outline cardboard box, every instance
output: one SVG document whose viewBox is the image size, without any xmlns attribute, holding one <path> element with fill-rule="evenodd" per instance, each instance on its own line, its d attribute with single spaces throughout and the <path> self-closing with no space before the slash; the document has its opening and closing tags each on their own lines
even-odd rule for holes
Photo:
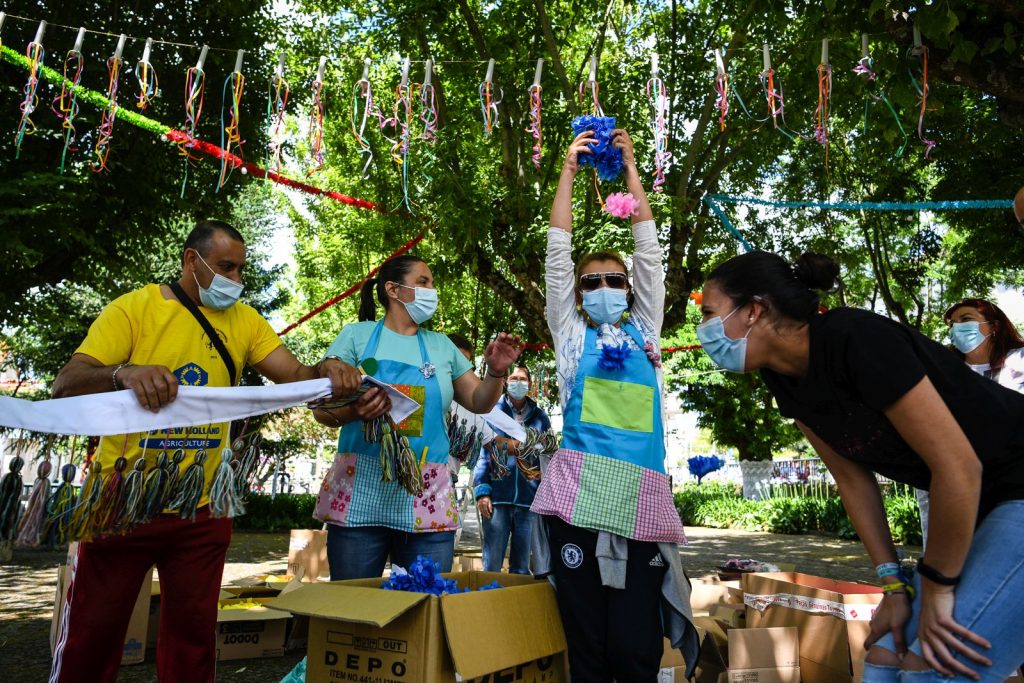
<svg viewBox="0 0 1024 683">
<path fill-rule="evenodd" d="M 267 602 L 266 606 L 309 617 L 307 681 L 354 681 L 376 683 L 399 680 L 403 683 L 432 683 L 455 680 L 554 683 L 568 680 L 566 643 L 553 590 L 549 582 L 518 575 L 480 572 L 460 572 L 445 574 L 473 592 L 438 597 L 425 594 L 382 590 L 380 578 L 303 585 Z M 504 587 L 498 590 L 476 591 L 480 587 L 496 580 Z"/>
<path fill-rule="evenodd" d="M 454 558 L 453 565 L 453 571 L 459 572 L 484 571 L 482 555 L 470 555 L 459 555 Z M 508 572 L 509 566 L 508 557 L 503 560 L 502 571 Z"/>
<path fill-rule="evenodd" d="M 729 642 L 729 658 L 728 679 L 729 683 L 801 683 L 799 660 L 799 637 L 796 627 L 778 627 L 774 628 L 733 629 L 728 632 Z"/>
<path fill-rule="evenodd" d="M 728 629 L 744 628 L 746 624 L 745 614 L 746 610 L 745 606 L 741 604 L 719 603 L 710 608 L 709 615 L 717 621 L 721 622 Z"/>
<path fill-rule="evenodd" d="M 287 570 L 289 575 L 301 575 L 305 581 L 314 582 L 324 579 L 329 580 L 330 574 L 327 552 L 327 531 L 310 529 L 292 529 L 290 533 Z"/>
<path fill-rule="evenodd" d="M 217 661 L 283 656 L 287 627 L 290 615 L 279 610 L 269 609 L 263 605 L 269 598 L 234 598 L 219 601 L 217 621 Z M 222 609 L 226 607 L 247 602 L 257 603 L 259 606 L 242 609 Z"/>
<path fill-rule="evenodd" d="M 880 587 L 834 580 L 797 573 L 780 572 L 745 575 L 742 580 L 746 606 L 746 622 L 748 627 L 796 626 L 799 631 L 800 666 L 803 683 L 858 683 L 862 677 L 864 656 L 863 643 L 869 633 L 870 619 L 883 596 Z"/>
<path fill-rule="evenodd" d="M 717 622 L 709 617 L 696 617 L 694 621 L 700 640 L 700 647 L 697 664 L 694 674 L 694 680 L 698 683 L 728 683 L 726 662 L 728 641 L 726 633 Z"/>
<path fill-rule="evenodd" d="M 126 665 L 138 664 L 145 660 L 153 569 L 151 568 L 144 579 L 129 622 L 124 641 L 121 664 Z M 70 565 L 61 565 L 58 569 L 58 579 L 55 594 L 54 610 L 51 622 L 50 641 L 51 655 L 63 629 L 64 611 L 70 579 Z"/>
</svg>

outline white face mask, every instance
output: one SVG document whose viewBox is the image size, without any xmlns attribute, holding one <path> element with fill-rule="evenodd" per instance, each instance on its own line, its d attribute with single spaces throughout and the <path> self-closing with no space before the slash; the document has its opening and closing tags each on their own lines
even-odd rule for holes
<svg viewBox="0 0 1024 683">
<path fill-rule="evenodd" d="M 244 285 L 221 275 L 213 270 L 197 250 L 197 255 L 202 262 L 214 275 L 209 287 L 204 288 L 193 273 L 194 278 L 199 289 L 200 300 L 203 305 L 214 310 L 225 310 L 238 301 L 244 289 Z"/>
<path fill-rule="evenodd" d="M 510 397 L 515 400 L 521 400 L 527 396 L 529 392 L 529 382 L 524 380 L 510 380 L 507 385 L 507 392 Z"/>
</svg>

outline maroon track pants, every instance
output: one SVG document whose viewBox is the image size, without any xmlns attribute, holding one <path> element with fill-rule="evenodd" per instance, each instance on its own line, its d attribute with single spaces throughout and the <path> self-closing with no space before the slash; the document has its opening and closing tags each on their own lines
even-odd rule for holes
<svg viewBox="0 0 1024 683">
<path fill-rule="evenodd" d="M 54 649 L 50 683 L 115 683 L 128 624 L 146 573 L 155 564 L 160 577 L 161 603 L 157 656 L 158 677 L 161 683 L 214 682 L 216 666 L 216 617 L 222 570 L 231 535 L 231 519 L 211 519 L 209 507 L 203 507 L 193 522 L 166 514 L 123 535 L 79 544 L 76 556 L 71 559 L 71 573 L 63 624 Z"/>
</svg>

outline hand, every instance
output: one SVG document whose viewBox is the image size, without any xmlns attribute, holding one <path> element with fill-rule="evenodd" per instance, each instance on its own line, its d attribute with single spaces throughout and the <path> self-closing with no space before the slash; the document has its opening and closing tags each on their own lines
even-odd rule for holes
<svg viewBox="0 0 1024 683">
<path fill-rule="evenodd" d="M 483 496 L 477 499 L 477 508 L 480 515 L 485 519 L 491 519 L 493 512 L 493 507 L 491 497 L 487 496 Z"/>
<path fill-rule="evenodd" d="M 166 367 L 155 365 L 132 365 L 123 367 L 117 374 L 117 382 L 126 389 L 131 389 L 142 407 L 155 413 L 162 407 L 176 398 L 178 389 L 178 380 Z"/>
<path fill-rule="evenodd" d="M 987 640 L 957 623 L 953 618 L 953 610 L 955 603 L 954 587 L 939 586 L 923 578 L 922 583 L 921 613 L 918 635 L 921 644 L 923 657 L 929 666 L 945 676 L 963 675 L 978 681 L 981 676 L 954 657 L 954 652 L 980 665 L 991 666 L 991 660 L 967 645 L 967 641 L 986 649 L 992 647 Z"/>
<path fill-rule="evenodd" d="M 500 452 L 504 452 L 511 456 L 516 457 L 519 455 L 520 451 L 521 442 L 511 438 L 505 437 L 496 437 L 493 442 L 493 447 Z"/>
<path fill-rule="evenodd" d="M 903 658 L 907 651 L 905 639 L 905 626 L 911 617 L 912 609 L 909 594 L 901 594 L 886 594 L 870 622 L 870 633 L 864 644 L 864 648 L 868 649 L 887 633 L 892 633 L 897 657 Z"/>
<path fill-rule="evenodd" d="M 495 375 L 503 375 L 521 354 L 523 345 L 520 337 L 500 332 L 495 339 L 485 349 L 484 358 L 488 368 L 488 373 Z"/>
<path fill-rule="evenodd" d="M 385 391 L 378 387 L 373 387 L 364 394 L 353 404 L 355 412 L 359 419 L 368 422 L 382 416 L 391 410 L 391 402 Z"/>
<path fill-rule="evenodd" d="M 563 172 L 568 173 L 573 176 L 577 175 L 579 168 L 578 159 L 580 153 L 589 154 L 593 154 L 593 151 L 589 145 L 596 142 L 594 135 L 594 131 L 584 131 L 575 137 L 568 149 L 565 160 L 563 164 Z"/>
<path fill-rule="evenodd" d="M 627 131 L 623 129 L 615 129 L 613 132 L 613 145 L 621 150 L 622 154 L 623 163 L 627 165 L 635 165 L 635 158 L 634 145 Z"/>
<path fill-rule="evenodd" d="M 318 369 L 320 377 L 330 379 L 332 386 L 332 398 L 344 398 L 356 394 L 362 383 L 362 373 L 356 368 L 335 358 L 327 358 L 321 362 Z"/>
</svg>

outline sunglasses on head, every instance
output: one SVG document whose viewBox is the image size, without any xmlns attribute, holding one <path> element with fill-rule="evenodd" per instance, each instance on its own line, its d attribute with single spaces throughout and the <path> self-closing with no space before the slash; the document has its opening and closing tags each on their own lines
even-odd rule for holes
<svg viewBox="0 0 1024 683">
<path fill-rule="evenodd" d="M 579 286 L 582 291 L 590 291 L 595 290 L 601 287 L 602 281 L 610 288 L 615 289 L 626 289 L 628 285 L 626 274 L 619 272 L 606 272 L 602 273 L 589 273 L 585 274 L 580 277 Z"/>
</svg>

